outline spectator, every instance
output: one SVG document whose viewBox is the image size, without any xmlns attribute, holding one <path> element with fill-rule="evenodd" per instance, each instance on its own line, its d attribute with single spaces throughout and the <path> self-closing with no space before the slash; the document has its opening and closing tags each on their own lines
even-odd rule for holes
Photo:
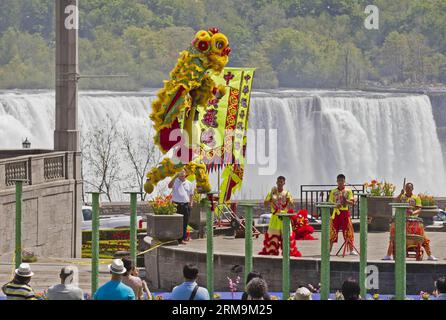
<svg viewBox="0 0 446 320">
<path fill-rule="evenodd" d="M 300 286 L 296 291 L 294 296 L 294 300 L 312 300 L 312 292 L 307 288 L 303 286 Z"/>
<path fill-rule="evenodd" d="M 122 260 L 126 271 L 123 275 L 122 282 L 123 283 L 133 289 L 137 300 L 144 300 L 144 292 L 146 292 L 149 300 L 151 300 L 152 296 L 144 280 L 141 279 L 138 275 L 138 269 L 134 265 L 132 260 L 128 258 L 123 258 Z"/>
<path fill-rule="evenodd" d="M 21 263 L 19 268 L 15 270 L 15 275 L 13 280 L 2 287 L 2 291 L 6 296 L 8 300 L 37 300 L 34 291 L 29 284 L 31 279 L 34 274 L 31 269 L 28 263 Z"/>
<path fill-rule="evenodd" d="M 94 300 L 135 300 L 135 295 L 132 289 L 126 285 L 122 283 L 122 275 L 127 271 L 123 264 L 122 260 L 118 259 L 114 259 L 108 267 L 111 274 L 111 281 L 106 283 L 98 289 L 94 295 Z"/>
<path fill-rule="evenodd" d="M 350 278 L 343 282 L 342 289 L 341 289 L 344 300 L 361 300 L 360 293 L 360 289 L 359 285 L 354 279 Z"/>
<path fill-rule="evenodd" d="M 247 285 L 246 289 L 247 289 L 248 296 L 247 300 L 264 300 L 264 295 L 268 292 L 268 288 L 266 283 L 263 279 L 256 277 L 258 278 L 253 278 Z"/>
<path fill-rule="evenodd" d="M 444 276 L 443 276 L 439 278 L 435 281 L 436 292 L 436 296 L 437 295 L 435 300 L 446 300 L 446 277 Z"/>
<path fill-rule="evenodd" d="M 66 266 L 61 269 L 60 275 L 61 283 L 53 286 L 49 288 L 47 294 L 48 300 L 84 300 L 82 289 L 73 285 L 72 283 L 74 278 L 74 270 L 71 266 Z"/>
<path fill-rule="evenodd" d="M 260 278 L 263 279 L 262 275 L 259 272 L 253 271 L 249 273 L 247 277 L 246 286 L 252 279 L 256 278 Z M 241 300 L 247 300 L 248 296 L 247 291 L 243 292 Z M 264 300 L 271 300 L 271 298 L 268 292 L 266 292 L 264 296 Z"/>
<path fill-rule="evenodd" d="M 197 283 L 198 274 L 199 270 L 194 264 L 188 264 L 183 267 L 183 274 L 185 281 L 184 283 L 174 288 L 171 294 L 171 300 L 210 300 L 209 294 L 207 288 L 199 287 Z"/>
</svg>

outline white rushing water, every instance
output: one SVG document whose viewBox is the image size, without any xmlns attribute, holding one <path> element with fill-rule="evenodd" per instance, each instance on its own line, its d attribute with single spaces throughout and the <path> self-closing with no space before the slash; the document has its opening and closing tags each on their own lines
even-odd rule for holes
<svg viewBox="0 0 446 320">
<path fill-rule="evenodd" d="M 335 184 L 337 174 L 341 172 L 345 174 L 349 183 L 362 183 L 375 178 L 395 183 L 400 189 L 404 177 L 415 183 L 415 191 L 441 195 L 446 195 L 444 162 L 429 99 L 423 95 L 390 95 L 355 92 L 311 91 L 288 90 L 254 93 L 251 106 L 250 127 L 256 129 L 277 129 L 277 171 L 270 175 L 259 175 L 259 163 L 248 165 L 242 191 L 237 194 L 237 198 L 262 198 L 267 190 L 273 185 L 278 175 L 286 175 L 288 188 L 298 197 L 301 184 Z M 52 148 L 54 124 L 54 92 L 35 92 L 15 91 L 11 92 L 0 92 L 0 148 L 19 148 L 26 136 L 31 142 L 33 148 Z M 151 129 L 149 119 L 150 105 L 154 98 L 154 90 L 147 93 L 81 92 L 79 100 L 79 120 L 83 133 L 94 127 L 103 126 L 106 116 L 117 122 L 120 131 L 126 130 L 136 135 L 144 133 Z M 256 150 L 258 141 L 248 140 L 248 152 Z M 122 172 L 130 171 L 130 165 L 122 161 Z"/>
</svg>

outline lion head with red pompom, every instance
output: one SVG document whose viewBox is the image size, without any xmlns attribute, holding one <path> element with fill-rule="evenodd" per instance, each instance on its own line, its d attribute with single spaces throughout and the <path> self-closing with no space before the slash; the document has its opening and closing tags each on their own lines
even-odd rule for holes
<svg viewBox="0 0 446 320">
<path fill-rule="evenodd" d="M 217 73 L 221 72 L 228 62 L 231 49 L 229 46 L 229 41 L 227 37 L 222 33 L 220 33 L 218 28 L 213 27 L 206 30 L 201 30 L 197 32 L 192 42 L 192 46 L 194 50 L 200 54 L 204 61 L 208 63 L 210 68 L 217 72 Z"/>
</svg>

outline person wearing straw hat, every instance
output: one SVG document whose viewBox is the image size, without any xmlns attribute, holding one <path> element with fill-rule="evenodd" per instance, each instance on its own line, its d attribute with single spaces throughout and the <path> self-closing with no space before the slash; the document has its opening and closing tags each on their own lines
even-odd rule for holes
<svg viewBox="0 0 446 320">
<path fill-rule="evenodd" d="M 94 300 L 135 300 L 135 295 L 132 289 L 126 285 L 122 283 L 122 279 L 123 275 L 127 271 L 121 259 L 114 259 L 108 267 L 111 274 L 111 280 L 99 288 L 94 295 Z"/>
<path fill-rule="evenodd" d="M 33 289 L 29 284 L 31 278 L 34 274 L 31 269 L 28 263 L 22 263 L 15 271 L 15 275 L 13 280 L 2 287 L 2 291 L 6 296 L 8 300 L 37 300 Z"/>
</svg>

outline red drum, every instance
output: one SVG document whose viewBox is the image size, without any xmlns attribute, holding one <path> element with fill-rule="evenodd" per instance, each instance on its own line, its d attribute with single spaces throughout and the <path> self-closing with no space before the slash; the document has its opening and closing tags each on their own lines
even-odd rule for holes
<svg viewBox="0 0 446 320">
<path fill-rule="evenodd" d="M 424 239 L 424 227 L 422 219 L 417 217 L 406 217 L 406 240 L 407 246 L 411 246 L 423 243 Z M 392 241 L 395 237 L 395 223 L 392 223 L 390 227 L 390 235 Z"/>
</svg>

